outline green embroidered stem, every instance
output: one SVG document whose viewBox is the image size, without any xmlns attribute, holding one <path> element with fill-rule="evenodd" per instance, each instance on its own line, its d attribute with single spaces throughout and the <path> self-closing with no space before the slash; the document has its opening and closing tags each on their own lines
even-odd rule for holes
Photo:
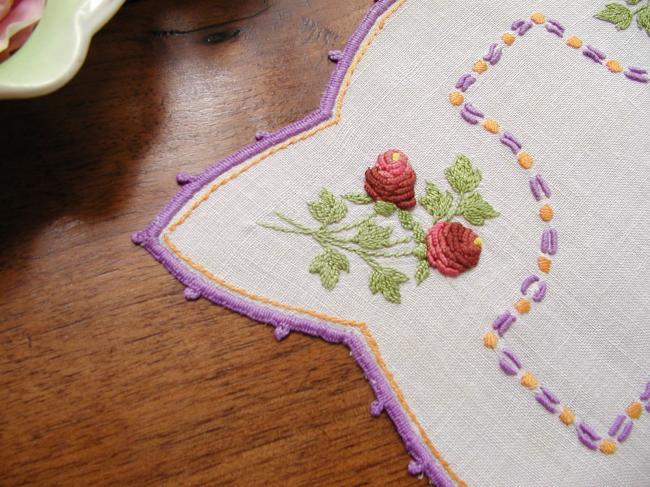
<svg viewBox="0 0 650 487">
<path fill-rule="evenodd" d="M 320 242 L 330 244 L 338 248 L 355 253 L 360 256 L 391 258 L 398 258 L 413 255 L 414 249 L 411 248 L 395 252 L 386 252 L 363 249 L 359 247 L 348 245 L 345 240 L 324 236 L 318 235 L 314 237 Z M 402 241 L 397 243 L 403 243 Z"/>
</svg>

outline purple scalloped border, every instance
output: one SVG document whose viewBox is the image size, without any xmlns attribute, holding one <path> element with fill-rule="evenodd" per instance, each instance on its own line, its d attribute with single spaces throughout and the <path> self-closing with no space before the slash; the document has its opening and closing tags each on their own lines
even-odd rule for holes
<svg viewBox="0 0 650 487">
<path fill-rule="evenodd" d="M 384 14 L 397 0 L 379 0 L 372 6 L 348 41 L 324 92 L 319 108 L 305 117 L 273 133 L 267 134 L 258 142 L 245 147 L 209 167 L 197 177 L 182 177 L 184 185 L 144 230 L 131 235 L 133 242 L 143 247 L 178 280 L 187 287 L 186 297 L 190 299 L 201 297 L 253 319 L 276 327 L 276 337 L 282 338 L 290 329 L 321 338 L 328 342 L 345 344 L 350 350 L 352 356 L 364 373 L 377 398 L 373 406 L 374 410 L 383 409 L 388 414 L 413 460 L 409 465 L 408 471 L 412 474 L 424 473 L 439 487 L 451 487 L 455 485 L 440 464 L 424 444 L 366 345 L 364 339 L 356 333 L 268 308 L 234 296 L 191 271 L 159 242 L 159 238 L 163 230 L 182 207 L 207 184 L 223 173 L 267 149 L 332 118 L 337 98 L 344 78 L 361 44 L 380 16 Z"/>
</svg>

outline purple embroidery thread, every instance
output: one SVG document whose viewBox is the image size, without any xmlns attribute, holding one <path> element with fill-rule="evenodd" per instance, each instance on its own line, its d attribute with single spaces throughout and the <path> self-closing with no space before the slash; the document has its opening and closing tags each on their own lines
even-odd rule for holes
<svg viewBox="0 0 650 487">
<path fill-rule="evenodd" d="M 508 375 L 515 375 L 517 374 L 517 370 L 511 366 L 509 362 L 505 360 L 506 359 L 502 357 L 499 361 L 500 368 Z"/>
<path fill-rule="evenodd" d="M 587 45 L 583 51 L 583 55 L 591 59 L 598 64 L 602 64 L 602 61 L 607 57 L 603 52 L 591 45 Z"/>
<path fill-rule="evenodd" d="M 617 440 L 620 442 L 624 442 L 629 436 L 632 430 L 634 425 L 633 421 L 628 421 L 623 428 L 622 433 L 618 436 Z"/>
<path fill-rule="evenodd" d="M 257 131 L 255 134 L 255 139 L 258 141 L 264 140 L 270 136 L 270 133 L 267 131 Z"/>
<path fill-rule="evenodd" d="M 650 402 L 648 402 L 645 407 L 645 410 L 648 412 L 650 412 Z"/>
<path fill-rule="evenodd" d="M 542 234 L 541 245 L 541 251 L 549 255 L 554 255 L 557 251 L 557 232 L 554 228 L 550 228 L 544 230 Z"/>
<path fill-rule="evenodd" d="M 277 341 L 281 341 L 285 339 L 290 333 L 290 329 L 286 326 L 278 325 L 277 327 L 276 325 L 274 332 L 274 336 Z"/>
<path fill-rule="evenodd" d="M 590 438 L 585 434 L 584 434 L 582 430 L 578 429 L 577 432 L 578 437 L 581 443 L 588 448 L 592 450 L 596 450 L 597 448 L 597 444 Z"/>
<path fill-rule="evenodd" d="M 504 132 L 501 136 L 499 140 L 505 145 L 509 147 L 513 153 L 513 154 L 517 154 L 521 149 L 522 145 L 516 137 L 512 133 L 508 132 Z"/>
<path fill-rule="evenodd" d="M 508 349 L 505 349 L 501 351 L 515 364 L 518 369 L 522 369 L 522 364 L 518 357 L 512 351 Z"/>
<path fill-rule="evenodd" d="M 640 395 L 640 400 L 643 401 L 650 399 L 650 382 L 648 382 L 645 387 L 645 388 L 644 392 Z"/>
<path fill-rule="evenodd" d="M 549 401 L 554 404 L 558 404 L 560 403 L 560 399 L 551 391 L 547 388 L 543 386 L 540 388 L 542 392 Z"/>
<path fill-rule="evenodd" d="M 492 325 L 494 329 L 498 332 L 499 336 L 503 336 L 517 319 L 510 311 L 506 311 L 500 315 L 496 318 Z"/>
<path fill-rule="evenodd" d="M 640 70 L 636 71 L 629 68 L 624 72 L 624 74 L 628 79 L 639 82 L 646 83 L 647 83 L 649 79 L 647 75 L 644 70 Z"/>
<path fill-rule="evenodd" d="M 513 21 L 513 23 L 511 25 L 511 30 L 516 30 L 520 27 L 525 23 L 525 20 L 520 19 Z"/>
<path fill-rule="evenodd" d="M 531 192 L 536 201 L 540 201 L 542 197 L 541 190 L 538 180 L 535 178 L 530 178 L 529 180 L 529 184 Z"/>
<path fill-rule="evenodd" d="M 343 52 L 339 50 L 330 50 L 328 53 L 328 59 L 333 62 L 338 62 L 342 59 L 343 55 Z"/>
<path fill-rule="evenodd" d="M 547 411 L 554 414 L 557 412 L 555 407 L 554 406 L 545 395 L 541 393 L 538 393 L 534 396 L 538 403 L 542 405 Z"/>
<path fill-rule="evenodd" d="M 465 103 L 461 112 L 461 117 L 466 121 L 471 124 L 477 124 L 479 120 L 484 117 L 484 114 L 479 110 L 471 103 Z"/>
<path fill-rule="evenodd" d="M 476 79 L 471 74 L 467 73 L 463 75 L 459 78 L 459 79 L 455 86 L 456 88 L 462 90 L 460 91 L 465 92 L 471 85 L 475 83 Z"/>
<path fill-rule="evenodd" d="M 519 36 L 523 36 L 529 30 L 533 27 L 533 23 L 530 21 L 526 21 L 517 28 L 517 32 Z"/>
<path fill-rule="evenodd" d="M 616 435 L 624 421 L 625 421 L 626 417 L 625 415 L 618 415 L 611 426 L 608 431 L 608 435 L 612 437 Z"/>
<path fill-rule="evenodd" d="M 526 277 L 522 283 L 521 286 L 521 291 L 522 295 L 526 295 L 531 285 L 539 281 L 539 277 L 535 275 L 531 275 L 527 277 Z"/>
<path fill-rule="evenodd" d="M 178 185 L 182 186 L 189 183 L 193 181 L 194 177 L 188 173 L 186 172 L 178 172 L 176 176 L 176 181 Z"/>
<path fill-rule="evenodd" d="M 537 303 L 542 302 L 545 297 L 547 290 L 547 284 L 544 282 L 540 282 L 537 289 L 534 293 L 532 297 L 532 300 Z"/>
<path fill-rule="evenodd" d="M 384 409 L 384 403 L 379 400 L 373 400 L 370 406 L 370 412 L 371 416 L 375 417 L 379 417 L 383 411 Z"/>
<path fill-rule="evenodd" d="M 597 433 L 591 426 L 584 422 L 581 422 L 578 427 L 580 431 L 581 431 L 590 438 L 595 441 L 599 441 L 603 438 L 597 434 Z"/>
<path fill-rule="evenodd" d="M 501 58 L 502 54 L 502 48 L 498 47 L 498 43 L 494 43 L 489 46 L 488 50 L 484 56 L 483 55 L 483 60 L 488 61 L 492 65 L 496 65 Z"/>
<path fill-rule="evenodd" d="M 537 182 L 540 188 L 544 195 L 548 198 L 550 198 L 551 194 L 551 192 L 550 188 L 544 179 L 541 174 L 537 174 L 536 177 Z"/>
<path fill-rule="evenodd" d="M 342 343 L 347 346 L 378 397 L 384 398 L 385 409 L 411 456 L 418 458 L 424 472 L 438 487 L 451 487 L 455 485 L 442 466 L 422 441 L 362 338 L 352 332 L 255 304 L 235 296 L 202 278 L 198 278 L 181 263 L 174 254 L 161 243 L 159 238 L 163 230 L 182 207 L 199 191 L 221 174 L 285 140 L 304 132 L 332 118 L 336 102 L 346 74 L 362 43 L 379 18 L 394 4 L 396 0 L 378 0 L 368 12 L 347 42 L 343 56 L 333 72 L 323 95 L 319 108 L 302 119 L 288 125 L 264 140 L 245 147 L 212 165 L 186 185 L 175 195 L 145 229 L 132 234 L 132 241 L 144 248 L 183 284 L 196 286 L 204 297 L 217 304 L 244 315 L 254 320 L 277 326 L 281 323 L 290 329 L 321 338 L 329 342 Z"/>
<path fill-rule="evenodd" d="M 563 37 L 564 31 L 556 26 L 556 25 L 550 23 L 546 23 L 545 27 L 547 31 L 556 35 L 561 38 Z"/>
</svg>

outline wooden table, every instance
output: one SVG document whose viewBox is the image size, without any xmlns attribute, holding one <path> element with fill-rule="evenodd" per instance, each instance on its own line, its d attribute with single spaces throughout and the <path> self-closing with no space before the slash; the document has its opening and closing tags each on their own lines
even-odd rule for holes
<svg viewBox="0 0 650 487">
<path fill-rule="evenodd" d="M 424 485 L 405 473 L 409 459 L 388 418 L 368 415 L 372 392 L 345 348 L 295 334 L 278 344 L 271 329 L 202 300 L 188 304 L 182 297 L 183 287 L 145 252 L 130 244 L 130 233 L 143 227 L 176 191 L 176 171 L 195 173 L 251 141 L 256 130 L 277 129 L 316 108 L 333 64 L 327 60 L 327 50 L 341 48 L 372 0 L 142 0 L 129 2 L 95 39 L 83 69 L 69 85 L 53 95 L 29 101 L 0 102 L 1 175 L 0 206 L 0 485 L 283 485 Z"/>
</svg>

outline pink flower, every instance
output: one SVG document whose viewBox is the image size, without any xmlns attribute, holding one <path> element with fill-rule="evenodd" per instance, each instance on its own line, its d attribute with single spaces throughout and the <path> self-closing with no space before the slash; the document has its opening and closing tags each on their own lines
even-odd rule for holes
<svg viewBox="0 0 650 487">
<path fill-rule="evenodd" d="M 428 231 L 426 240 L 427 244 L 427 259 L 431 267 L 435 268 L 445 276 L 456 277 L 467 270 L 474 267 L 478 264 L 482 248 L 481 238 L 472 230 L 457 222 L 442 221 L 437 223 Z"/>
<path fill-rule="evenodd" d="M 367 193 L 373 200 L 391 202 L 401 209 L 413 208 L 416 204 L 414 188 L 416 177 L 415 173 L 408 161 L 408 157 L 401 150 L 393 149 L 378 156 L 375 166 L 366 170 L 365 177 L 365 189 Z"/>
<path fill-rule="evenodd" d="M 0 62 L 5 60 L 25 43 L 33 31 L 36 25 L 41 18 L 43 13 L 45 0 L 0 0 Z"/>
</svg>

